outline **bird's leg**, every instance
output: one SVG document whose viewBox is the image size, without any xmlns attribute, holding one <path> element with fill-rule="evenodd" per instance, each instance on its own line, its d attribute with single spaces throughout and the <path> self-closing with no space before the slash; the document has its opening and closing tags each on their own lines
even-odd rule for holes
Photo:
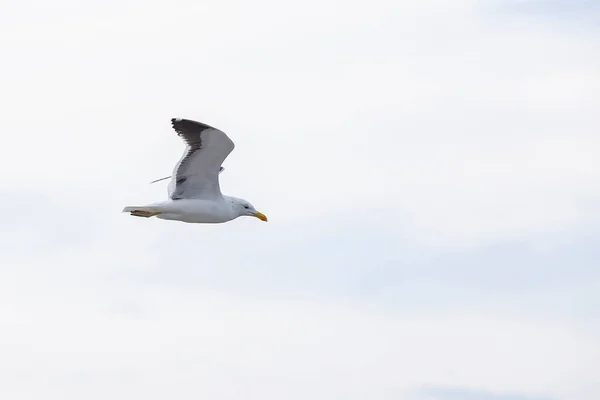
<svg viewBox="0 0 600 400">
<path fill-rule="evenodd" d="M 161 214 L 161 212 L 152 212 L 140 210 L 135 210 L 131 212 L 130 211 L 130 215 L 135 216 L 148 218 L 154 216 Z"/>
</svg>

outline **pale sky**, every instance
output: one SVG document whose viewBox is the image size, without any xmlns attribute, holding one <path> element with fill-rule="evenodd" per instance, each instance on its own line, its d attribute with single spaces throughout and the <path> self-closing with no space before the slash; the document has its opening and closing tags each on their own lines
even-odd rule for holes
<svg viewBox="0 0 600 400">
<path fill-rule="evenodd" d="M 3 1 L 0 16 L 0 165 L 2 222 L 0 236 L 0 398 L 14 400 L 198 399 L 217 400 L 590 400 L 600 398 L 600 247 L 600 116 L 600 7 L 589 0 L 502 0 L 240 1 Z M 165 199 L 167 182 L 147 184 L 170 173 L 184 148 L 168 121 L 174 117 L 194 119 L 222 129 L 237 143 L 220 178 L 224 193 L 247 199 L 270 218 L 268 223 L 245 217 L 223 225 L 198 225 L 131 217 L 120 212 L 123 207 Z"/>
</svg>

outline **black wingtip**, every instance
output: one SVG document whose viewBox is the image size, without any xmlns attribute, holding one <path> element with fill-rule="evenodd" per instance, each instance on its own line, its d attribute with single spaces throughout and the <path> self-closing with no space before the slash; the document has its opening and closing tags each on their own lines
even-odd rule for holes
<svg viewBox="0 0 600 400">
<path fill-rule="evenodd" d="M 171 118 L 171 123 L 174 129 L 178 131 L 178 132 L 185 131 L 192 133 L 200 133 L 206 129 L 216 129 L 204 123 L 192 120 L 179 118 Z"/>
</svg>

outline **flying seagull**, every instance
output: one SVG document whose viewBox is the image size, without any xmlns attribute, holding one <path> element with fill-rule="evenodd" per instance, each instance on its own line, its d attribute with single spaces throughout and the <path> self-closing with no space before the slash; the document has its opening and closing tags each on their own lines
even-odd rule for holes
<svg viewBox="0 0 600 400">
<path fill-rule="evenodd" d="M 223 223 L 237 218 L 241 216 L 252 216 L 266 222 L 268 217 L 256 210 L 254 206 L 244 199 L 223 195 L 220 190 L 219 175 L 223 170 L 222 163 L 233 150 L 235 146 L 232 140 L 222 131 L 200 122 L 186 119 L 180 119 L 172 118 L 171 122 L 173 128 L 186 144 L 185 150 L 181 158 L 174 168 L 168 188 L 168 194 L 169 200 L 157 202 L 142 206 L 127 206 L 122 210 L 134 216 L 149 218 L 155 216 L 160 219 L 181 221 L 188 223 Z"/>
</svg>

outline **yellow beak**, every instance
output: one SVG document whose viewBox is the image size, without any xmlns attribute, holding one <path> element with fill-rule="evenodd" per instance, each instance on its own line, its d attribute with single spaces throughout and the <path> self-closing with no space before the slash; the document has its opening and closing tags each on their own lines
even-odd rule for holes
<svg viewBox="0 0 600 400">
<path fill-rule="evenodd" d="M 267 222 L 267 217 L 263 214 L 261 212 L 257 212 L 253 214 L 255 217 L 265 222 Z"/>
</svg>

